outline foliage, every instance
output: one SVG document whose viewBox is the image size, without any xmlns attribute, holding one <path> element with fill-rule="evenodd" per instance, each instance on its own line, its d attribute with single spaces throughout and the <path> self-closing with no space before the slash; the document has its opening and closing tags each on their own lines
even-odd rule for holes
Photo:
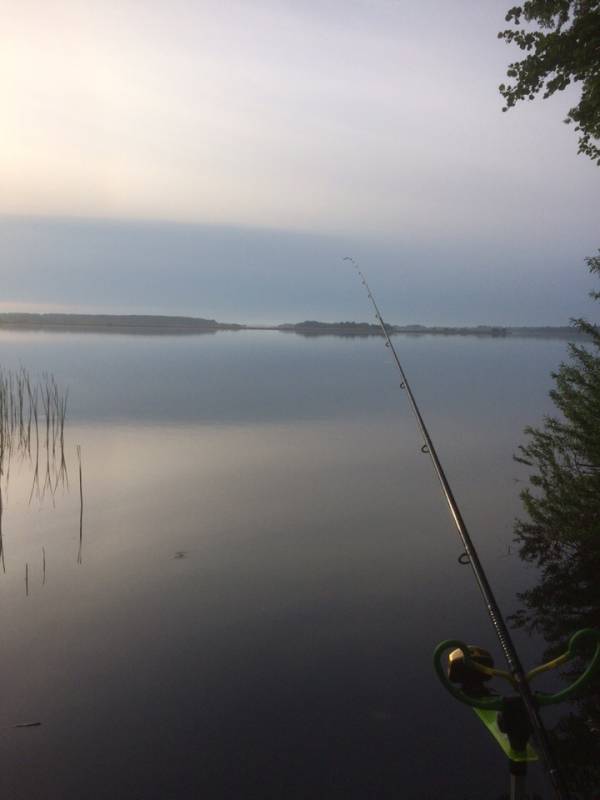
<svg viewBox="0 0 600 800">
<path fill-rule="evenodd" d="M 527 54 L 522 60 L 510 63 L 506 74 L 514 81 L 510 85 L 501 84 L 499 88 L 506 102 L 505 112 L 521 100 L 532 99 L 542 91 L 544 99 L 564 89 L 573 82 L 581 85 L 581 96 L 578 104 L 569 110 L 565 122 L 574 122 L 579 135 L 579 151 L 600 163 L 600 0 L 527 0 L 522 5 L 511 8 L 506 15 L 506 22 L 514 22 L 515 28 L 502 31 L 497 36 L 516 45 Z M 526 29 L 520 27 L 523 21 L 535 25 Z"/>
<path fill-rule="evenodd" d="M 519 449 L 518 461 L 534 469 L 529 478 L 529 486 L 521 494 L 528 518 L 516 522 L 515 535 L 521 557 L 540 568 L 540 582 L 518 596 L 523 606 L 511 619 L 514 624 L 542 633 L 549 646 L 546 656 L 552 657 L 562 652 L 572 633 L 583 627 L 600 627 L 600 328 L 581 319 L 574 323 L 591 338 L 590 345 L 570 345 L 570 359 L 553 374 L 555 385 L 551 395 L 561 417 L 547 417 L 541 429 L 527 427 L 528 442 Z M 600 784 L 600 678 L 570 714 L 562 718 L 554 731 L 573 786 L 583 798 Z M 600 256 L 586 260 L 591 271 L 600 274 Z M 573 672 L 580 672 L 582 665 L 572 662 Z M 594 299 L 600 299 L 600 293 L 592 292 Z"/>
</svg>

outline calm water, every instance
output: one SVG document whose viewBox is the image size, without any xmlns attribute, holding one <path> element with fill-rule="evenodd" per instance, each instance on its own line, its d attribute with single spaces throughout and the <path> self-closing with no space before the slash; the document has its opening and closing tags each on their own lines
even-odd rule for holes
<svg viewBox="0 0 600 800">
<path fill-rule="evenodd" d="M 188 337 L 5 333 L 0 333 L 0 365 L 52 372 L 69 393 L 66 445 L 70 487 L 30 503 L 31 466 L 12 462 L 3 519 L 6 574 L 0 574 L 0 685 L 0 788 L 5 798 L 439 798 L 497 798 L 508 788 L 503 755 L 469 709 L 459 705 L 436 683 L 430 654 L 439 640 L 459 636 L 499 653 L 469 569 L 456 564 L 460 550 L 388 354 L 379 339 L 304 338 L 270 332 L 225 333 Z M 422 337 L 395 340 L 467 522 L 505 610 L 514 608 L 514 594 L 534 578 L 508 550 L 523 470 L 511 460 L 524 428 L 549 411 L 550 373 L 567 354 L 564 341 Z M 80 505 L 75 445 L 82 448 L 84 503 L 82 564 L 78 563 Z M 526 664 L 540 659 L 539 645 L 521 638 Z M 533 769 L 532 784 L 546 795 L 541 776 Z M 13 726 L 34 720 L 43 724 L 32 729 Z"/>
</svg>

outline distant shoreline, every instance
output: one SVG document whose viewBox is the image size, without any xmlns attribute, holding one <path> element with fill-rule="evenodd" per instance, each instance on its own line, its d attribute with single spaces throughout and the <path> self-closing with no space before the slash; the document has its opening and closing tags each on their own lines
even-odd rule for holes
<svg viewBox="0 0 600 800">
<path fill-rule="evenodd" d="M 222 323 L 212 319 L 177 316 L 155 315 L 111 315 L 0 313 L 0 329 L 54 331 L 123 333 L 153 335 L 188 335 L 215 333 L 222 331 L 236 331 L 261 330 L 291 333 L 308 337 L 323 336 L 363 337 L 383 335 L 379 325 L 363 322 L 340 322 L 328 323 L 310 320 L 299 323 L 286 323 L 279 325 L 249 325 L 234 323 Z M 388 324 L 389 334 L 417 336 L 428 335 L 494 337 L 526 337 L 576 339 L 588 338 L 573 326 L 456 326 L 394 325 Z"/>
</svg>

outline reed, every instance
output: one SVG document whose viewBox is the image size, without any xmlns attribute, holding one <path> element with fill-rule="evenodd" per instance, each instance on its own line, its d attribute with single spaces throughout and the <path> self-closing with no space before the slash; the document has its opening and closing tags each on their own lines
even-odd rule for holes
<svg viewBox="0 0 600 800">
<path fill-rule="evenodd" d="M 0 560 L 2 567 L 3 572 L 6 573 L 5 559 L 3 538 L 2 527 L 3 505 L 2 488 L 0 483 Z"/>
<path fill-rule="evenodd" d="M 79 478 L 80 507 L 79 530 L 79 546 L 77 558 L 77 563 L 82 564 L 82 554 L 83 532 L 83 498 L 82 475 L 81 447 L 78 443 L 76 447 L 77 456 L 78 460 Z"/>
<path fill-rule="evenodd" d="M 60 388 L 52 374 L 45 373 L 35 382 L 26 369 L 21 367 L 17 370 L 8 370 L 0 367 L 0 564 L 2 571 L 6 573 L 3 528 L 4 497 L 9 483 L 11 459 L 18 458 L 29 461 L 32 465 L 33 477 L 29 501 L 36 495 L 42 500 L 47 491 L 52 495 L 52 501 L 59 485 L 68 485 L 64 430 L 67 413 L 67 403 L 68 393 Z M 45 464 L 44 485 L 40 486 L 40 462 Z M 26 565 L 25 580 L 27 594 L 29 586 L 28 565 Z M 43 570 L 45 583 L 45 551 L 43 551 Z"/>
<path fill-rule="evenodd" d="M 68 392 L 61 390 L 52 374 L 44 373 L 39 380 L 33 381 L 27 370 L 22 367 L 15 371 L 0 369 L 0 482 L 8 483 L 11 459 L 16 456 L 29 459 L 33 464 L 33 480 L 30 501 L 36 492 L 41 498 L 48 491 L 53 497 L 59 485 L 69 484 L 65 454 L 64 429 L 67 412 Z M 40 460 L 45 457 L 44 484 L 40 488 Z"/>
</svg>

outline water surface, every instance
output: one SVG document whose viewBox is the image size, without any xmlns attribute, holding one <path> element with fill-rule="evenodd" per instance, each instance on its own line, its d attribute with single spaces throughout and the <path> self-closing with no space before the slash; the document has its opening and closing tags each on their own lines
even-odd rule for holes
<svg viewBox="0 0 600 800">
<path fill-rule="evenodd" d="M 6 573 L 0 575 L 1 631 L 0 786 L 9 798 L 435 798 L 497 798 L 507 789 L 507 768 L 501 754 L 472 713 L 452 700 L 436 682 L 430 658 L 437 641 L 457 636 L 499 652 L 469 569 L 456 564 L 460 549 L 388 353 L 379 339 L 310 338 L 260 331 L 183 337 L 0 332 L 0 365 L 49 372 L 70 392 L 65 434 L 70 487 L 29 503 L 31 472 L 28 461 L 12 462 L 3 518 Z M 467 522 L 504 608 L 513 610 L 515 592 L 535 579 L 510 552 L 512 521 L 520 511 L 518 494 L 525 472 L 512 459 L 526 424 L 537 424 L 549 410 L 550 373 L 567 354 L 564 341 L 428 336 L 395 340 Z M 80 505 L 75 445 L 81 444 L 84 497 L 83 548 L 78 564 Z M 519 638 L 527 664 L 541 657 L 540 645 Z M 534 768 L 531 782 L 542 791 L 544 784 Z M 14 728 L 25 721 L 40 721 L 39 728 Z"/>
</svg>

